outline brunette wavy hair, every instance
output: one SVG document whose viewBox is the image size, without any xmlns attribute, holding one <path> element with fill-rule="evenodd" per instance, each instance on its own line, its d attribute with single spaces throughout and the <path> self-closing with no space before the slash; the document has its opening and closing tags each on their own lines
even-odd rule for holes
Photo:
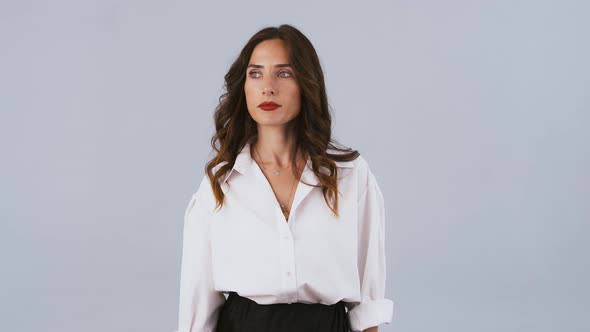
<svg viewBox="0 0 590 332">
<path fill-rule="evenodd" d="M 254 34 L 245 45 L 225 76 L 224 92 L 219 98 L 219 103 L 214 112 L 215 133 L 211 139 L 211 145 L 216 155 L 206 164 L 205 171 L 208 176 L 216 201 L 216 208 L 223 207 L 224 193 L 221 188 L 220 179 L 231 170 L 240 151 L 252 139 L 257 139 L 257 125 L 248 112 L 244 88 L 248 63 L 255 47 L 265 40 L 280 39 L 285 43 L 288 50 L 289 60 L 301 93 L 301 111 L 289 124 L 295 136 L 295 151 L 292 152 L 291 161 L 296 177 L 300 178 L 302 170 L 297 167 L 296 156 L 310 157 L 312 168 L 320 183 L 314 187 L 322 187 L 325 203 L 338 217 L 338 172 L 335 161 L 352 161 L 360 155 L 357 150 L 336 146 L 337 141 L 331 137 L 331 108 L 328 103 L 323 73 L 318 56 L 312 44 L 304 34 L 291 25 L 284 24 L 277 27 L 266 27 Z M 328 153 L 327 149 L 337 150 L 337 154 Z M 319 172 L 321 167 L 327 169 L 328 173 Z"/>
</svg>

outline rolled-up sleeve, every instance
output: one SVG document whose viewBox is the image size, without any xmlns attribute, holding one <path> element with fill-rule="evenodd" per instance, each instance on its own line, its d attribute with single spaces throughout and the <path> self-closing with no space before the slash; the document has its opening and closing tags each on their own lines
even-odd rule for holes
<svg viewBox="0 0 590 332">
<path fill-rule="evenodd" d="M 361 302 L 348 305 L 348 313 L 352 330 L 359 331 L 385 323 L 391 323 L 394 304 L 392 300 L 385 298 L 386 272 L 386 263 L 384 238 L 385 234 L 385 223 L 384 200 L 380 189 L 374 175 L 369 170 L 365 191 L 360 197 L 358 206 L 359 218 L 358 268 L 359 268 Z"/>
<path fill-rule="evenodd" d="M 215 290 L 212 277 L 209 230 L 209 219 L 202 203 L 201 188 L 191 198 L 184 215 L 183 241 L 181 266 L 178 326 L 177 332 L 211 332 L 215 331 L 219 311 L 225 300 L 223 293 Z"/>
</svg>

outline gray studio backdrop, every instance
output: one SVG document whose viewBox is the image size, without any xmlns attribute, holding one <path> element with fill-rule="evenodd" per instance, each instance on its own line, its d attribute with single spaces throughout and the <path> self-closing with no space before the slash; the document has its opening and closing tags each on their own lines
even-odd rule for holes
<svg viewBox="0 0 590 332">
<path fill-rule="evenodd" d="M 89 332 L 171 332 L 176 329 L 183 211 L 203 175 L 203 165 L 208 159 L 213 109 L 222 90 L 223 75 L 248 38 L 263 26 L 290 23 L 301 29 L 313 42 L 321 58 L 334 115 L 334 135 L 341 143 L 359 150 L 370 163 L 386 199 L 387 296 L 396 302 L 393 323 L 380 327 L 380 332 L 590 331 L 589 182 L 589 8 L 587 1 L 471 1 L 293 2 L 111 1 L 1 1 L 0 6 L 0 208 L 0 331 Z"/>
</svg>

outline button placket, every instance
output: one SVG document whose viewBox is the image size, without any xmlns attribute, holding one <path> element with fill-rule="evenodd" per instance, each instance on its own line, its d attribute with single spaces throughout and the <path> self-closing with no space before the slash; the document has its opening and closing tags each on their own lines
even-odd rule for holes
<svg viewBox="0 0 590 332">
<path fill-rule="evenodd" d="M 294 244 L 292 235 L 288 223 L 281 222 L 279 237 L 280 237 L 279 244 L 281 256 L 281 266 L 283 297 L 283 301 L 290 303 L 296 302 L 296 282 L 295 273 L 294 250 Z M 293 222 L 292 219 L 289 223 Z"/>
</svg>

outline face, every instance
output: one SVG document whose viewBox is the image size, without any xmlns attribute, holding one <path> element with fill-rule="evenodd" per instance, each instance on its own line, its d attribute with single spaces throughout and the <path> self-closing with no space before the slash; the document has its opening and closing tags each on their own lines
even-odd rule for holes
<svg viewBox="0 0 590 332">
<path fill-rule="evenodd" d="M 286 46 L 282 40 L 275 39 L 261 42 L 254 49 L 247 67 L 245 83 L 244 87 L 247 107 L 249 113 L 259 126 L 284 126 L 300 113 L 300 90 L 290 65 Z M 273 110 L 264 109 L 259 105 L 266 101 L 271 101 L 281 106 Z"/>
</svg>

